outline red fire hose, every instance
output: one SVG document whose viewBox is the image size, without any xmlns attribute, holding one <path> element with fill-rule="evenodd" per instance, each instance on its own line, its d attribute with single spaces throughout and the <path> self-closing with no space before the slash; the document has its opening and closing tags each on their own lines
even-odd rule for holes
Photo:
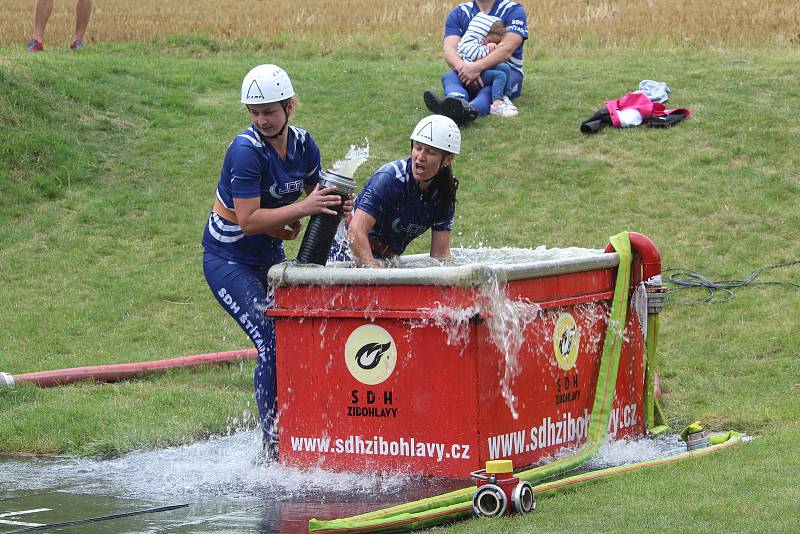
<svg viewBox="0 0 800 534">
<path fill-rule="evenodd" d="M 632 250 L 641 256 L 642 262 L 642 277 L 645 282 L 661 274 L 661 260 L 660 253 L 651 239 L 643 234 L 636 232 L 628 232 Z M 606 253 L 615 251 L 613 247 L 610 243 L 605 250 Z"/>
<path fill-rule="evenodd" d="M 244 359 L 253 359 L 258 356 L 255 348 L 188 356 L 154 361 L 123 364 L 114 364 L 36 372 L 17 375 L 12 375 L 0 372 L 0 386 L 13 386 L 18 383 L 29 383 L 42 387 L 48 387 L 88 380 L 111 382 L 144 374 L 161 372 L 169 368 L 188 367 L 193 367 L 205 364 L 214 364 L 232 362 Z"/>
</svg>

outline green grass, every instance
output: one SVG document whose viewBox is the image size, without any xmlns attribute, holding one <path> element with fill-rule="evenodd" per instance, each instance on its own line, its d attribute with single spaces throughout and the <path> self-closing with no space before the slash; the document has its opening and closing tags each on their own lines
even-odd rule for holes
<svg viewBox="0 0 800 534">
<path fill-rule="evenodd" d="M 409 130 L 425 113 L 421 91 L 437 87 L 442 66 L 435 43 L 413 50 L 400 40 L 380 46 L 317 46 L 311 39 L 231 47 L 215 40 L 175 37 L 160 47 L 129 44 L 99 44 L 78 54 L 56 51 L 31 56 L 16 49 L 0 49 L 0 276 L 0 370 L 14 374 L 76 366 L 139 361 L 248 347 L 248 340 L 216 304 L 202 277 L 200 239 L 227 143 L 248 124 L 237 98 L 241 77 L 253 65 L 267 61 L 281 64 L 291 75 L 302 104 L 293 122 L 313 132 L 327 166 L 343 156 L 349 145 L 370 138 L 371 158 L 356 177 L 361 181 L 382 162 L 407 156 Z M 715 279 L 742 277 L 762 266 L 800 258 L 800 187 L 798 50 L 528 49 L 526 81 L 517 119 L 484 118 L 465 129 L 462 153 L 454 165 L 461 183 L 454 246 L 604 247 L 611 235 L 623 230 L 643 231 L 659 245 L 665 267 L 691 268 Z M 699 418 L 714 430 L 733 429 L 760 436 L 754 443 L 707 458 L 603 482 L 541 502 L 534 517 L 495 521 L 490 529 L 497 532 L 544 531 L 791 531 L 797 523 L 800 399 L 798 288 L 754 286 L 739 290 L 729 303 L 668 306 L 661 315 L 659 358 L 666 414 L 675 429 Z M 176 372 L 108 385 L 84 383 L 47 390 L 26 386 L 0 391 L 0 451 L 113 456 L 132 449 L 183 443 L 255 424 L 249 363 Z M 619 98 L 645 78 L 667 81 L 673 90 L 670 107 L 688 107 L 695 116 L 671 130 L 606 130 L 587 138 L 577 126 L 608 99 Z M 799 266 L 764 272 L 761 278 L 800 282 Z M 473 520 L 454 527 L 451 532 L 484 532 L 487 523 Z M 430 243 L 421 238 L 409 252 L 426 251 Z M 288 244 L 288 257 L 296 255 L 297 242 Z"/>
</svg>

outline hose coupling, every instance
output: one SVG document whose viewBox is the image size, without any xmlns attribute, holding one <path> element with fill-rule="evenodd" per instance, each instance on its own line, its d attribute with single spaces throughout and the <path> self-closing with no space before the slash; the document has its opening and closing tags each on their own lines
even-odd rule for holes
<svg viewBox="0 0 800 534">
<path fill-rule="evenodd" d="M 692 434 L 688 434 L 686 441 L 687 451 L 690 451 L 707 447 L 711 445 L 710 437 L 706 432 L 702 431 Z"/>
<path fill-rule="evenodd" d="M 15 382 L 14 377 L 10 374 L 4 372 L 0 372 L 0 387 L 15 387 Z"/>
<path fill-rule="evenodd" d="M 477 488 L 473 496 L 473 510 L 476 515 L 487 517 L 496 517 L 513 513 L 519 513 L 523 514 L 532 512 L 536 505 L 534 493 L 531 484 L 526 481 L 521 481 L 513 475 L 513 466 L 511 460 L 494 460 L 486 462 L 486 468 L 472 472 L 471 477 L 477 480 Z"/>
<path fill-rule="evenodd" d="M 711 443 L 709 434 L 705 432 L 703 427 L 699 421 L 695 421 L 689 425 L 681 432 L 680 437 L 686 444 L 687 448 L 687 451 L 691 451 L 710 446 Z"/>
<path fill-rule="evenodd" d="M 659 314 L 665 305 L 669 289 L 663 286 L 661 275 L 660 274 L 645 281 L 645 288 L 647 296 L 647 302 L 648 314 Z"/>
</svg>

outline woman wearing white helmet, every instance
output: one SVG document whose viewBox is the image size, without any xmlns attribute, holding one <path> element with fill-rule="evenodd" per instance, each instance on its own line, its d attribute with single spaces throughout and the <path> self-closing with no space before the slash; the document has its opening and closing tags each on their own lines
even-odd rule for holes
<svg viewBox="0 0 800 534">
<path fill-rule="evenodd" d="M 321 167 L 319 150 L 309 132 L 288 123 L 298 103 L 290 79 L 284 70 L 274 65 L 261 65 L 252 69 L 242 81 L 241 98 L 252 123 L 232 141 L 226 152 L 216 190 L 216 198 L 202 238 L 204 250 L 203 266 L 206 279 L 217 300 L 253 341 L 259 353 L 254 374 L 254 386 L 265 446 L 270 457 L 276 456 L 276 393 L 274 324 L 263 312 L 273 305 L 272 292 L 266 281 L 267 270 L 285 259 L 283 240 L 295 239 L 299 234 L 303 217 L 320 213 L 337 214 L 330 208 L 342 203 L 340 197 L 332 193 L 336 188 L 321 189 L 317 186 Z M 352 211 L 352 201 L 347 201 L 343 210 Z"/>
<path fill-rule="evenodd" d="M 455 155 L 459 154 L 461 141 L 460 130 L 453 120 L 441 115 L 431 115 L 421 120 L 411 132 L 411 158 L 391 162 L 384 165 L 370 177 L 355 201 L 355 208 L 348 229 L 352 257 L 358 266 L 380 266 L 379 260 L 402 254 L 410 242 L 428 230 L 432 229 L 430 255 L 435 258 L 446 258 L 450 256 L 450 235 L 454 219 L 458 181 L 453 175 L 451 166 Z"/>
</svg>

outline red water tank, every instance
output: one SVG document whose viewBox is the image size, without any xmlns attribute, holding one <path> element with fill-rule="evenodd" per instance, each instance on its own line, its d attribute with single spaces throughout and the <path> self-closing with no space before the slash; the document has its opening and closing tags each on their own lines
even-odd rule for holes
<svg viewBox="0 0 800 534">
<path fill-rule="evenodd" d="M 464 479 L 490 459 L 512 459 L 519 467 L 537 463 L 567 448 L 578 448 L 586 439 L 619 257 L 599 250 L 570 249 L 566 255 L 536 249 L 532 257 L 497 265 L 486 261 L 448 267 L 419 266 L 421 257 L 402 257 L 399 269 L 359 269 L 331 266 L 324 268 L 282 264 L 271 269 L 268 277 L 275 288 L 276 307 L 267 313 L 276 319 L 280 445 L 280 461 L 286 465 L 363 472 L 402 472 Z M 635 313 L 628 313 L 615 396 L 608 434 L 618 439 L 644 435 L 642 404 L 644 385 L 641 330 Z"/>
</svg>

